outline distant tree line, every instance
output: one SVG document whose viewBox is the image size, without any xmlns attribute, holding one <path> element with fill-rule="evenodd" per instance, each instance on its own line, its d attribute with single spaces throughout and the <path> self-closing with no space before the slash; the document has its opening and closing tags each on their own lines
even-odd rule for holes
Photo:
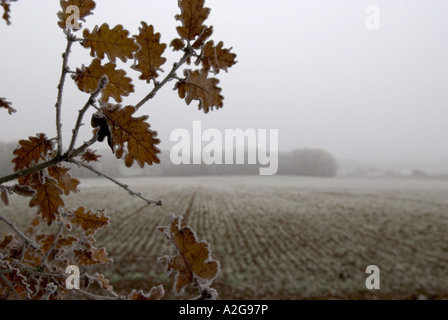
<svg viewBox="0 0 448 320">
<path fill-rule="evenodd" d="M 136 165 L 131 168 L 126 168 L 121 165 L 122 160 L 117 160 L 109 150 L 99 150 L 97 153 L 102 155 L 101 162 L 92 164 L 92 166 L 108 174 L 116 177 L 131 176 L 184 176 L 207 175 L 259 175 L 260 164 L 214 164 L 210 165 L 202 164 L 189 164 L 174 165 L 170 160 L 170 151 L 163 151 L 160 156 L 160 164 L 155 164 L 149 167 L 142 169 Z M 336 159 L 329 153 L 320 149 L 301 149 L 288 152 L 280 152 L 278 160 L 279 164 L 277 174 L 284 175 L 310 176 L 323 177 L 334 177 L 337 173 L 338 167 Z M 8 143 L 0 142 L 0 174 L 5 175 L 11 173 L 13 169 L 11 161 L 13 152 L 16 147 L 16 143 Z M 95 177 L 95 174 L 85 169 L 72 166 L 72 175 L 80 178 L 87 177 Z"/>
</svg>

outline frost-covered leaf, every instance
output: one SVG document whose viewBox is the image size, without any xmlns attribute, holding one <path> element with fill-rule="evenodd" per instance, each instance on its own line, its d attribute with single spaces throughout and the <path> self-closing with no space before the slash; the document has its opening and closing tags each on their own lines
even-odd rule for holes
<svg viewBox="0 0 448 320">
<path fill-rule="evenodd" d="M 45 160 L 47 156 L 53 149 L 53 145 L 52 141 L 47 139 L 45 134 L 37 134 L 37 137 L 29 137 L 29 140 L 19 140 L 19 146 L 13 153 L 16 157 L 12 161 L 14 164 L 14 169 L 16 172 L 29 167 L 32 165 L 36 164 L 41 160 Z"/>
<path fill-rule="evenodd" d="M 88 266 L 98 264 L 103 264 L 109 262 L 110 260 L 107 254 L 107 252 L 105 248 L 97 249 L 92 245 L 88 242 L 85 249 L 78 249 L 74 250 L 74 255 L 76 259 L 78 264 L 81 265 Z"/>
<path fill-rule="evenodd" d="M 236 63 L 236 55 L 230 52 L 231 48 L 229 49 L 224 49 L 222 40 L 215 46 L 212 40 L 206 43 L 202 51 L 200 60 L 204 69 L 209 71 L 211 68 L 216 75 L 221 70 L 227 71 L 228 68 L 232 66 Z"/>
<path fill-rule="evenodd" d="M 219 108 L 223 107 L 223 101 L 224 97 L 220 94 L 222 89 L 217 86 L 219 80 L 215 78 L 208 78 L 208 72 L 205 70 L 197 71 L 185 70 L 184 73 L 187 79 L 179 81 L 176 85 L 177 90 L 178 88 L 179 97 L 185 100 L 188 105 L 194 100 L 199 101 L 198 109 L 203 110 L 206 114 L 215 107 Z"/>
<path fill-rule="evenodd" d="M 63 190 L 65 195 L 69 195 L 70 192 L 78 192 L 77 188 L 80 183 L 81 182 L 77 179 L 72 178 L 69 172 L 70 168 L 65 167 L 60 164 L 59 164 L 47 168 L 49 175 L 55 179 L 56 179 L 58 186 Z"/>
<path fill-rule="evenodd" d="M 57 13 L 59 19 L 58 24 L 63 29 L 67 27 L 66 23 L 68 22 L 74 24 L 75 22 L 74 20 L 75 16 L 73 11 L 66 9 L 70 6 L 76 6 L 79 13 L 79 20 L 86 22 L 85 17 L 86 17 L 92 14 L 94 9 L 96 5 L 93 0 L 61 0 L 60 3 L 62 10 Z M 79 30 L 81 28 L 81 24 L 79 21 L 75 21 L 78 23 Z"/>
<path fill-rule="evenodd" d="M 128 59 L 132 59 L 134 52 L 138 50 L 139 46 L 135 42 L 133 38 L 129 36 L 129 30 L 124 29 L 122 25 L 117 25 L 111 30 L 106 22 L 99 27 L 95 26 L 91 33 L 87 28 L 83 32 L 84 39 L 83 46 L 91 49 L 91 56 L 103 59 L 107 56 L 111 62 L 115 62 L 117 57 L 125 63 Z"/>
<path fill-rule="evenodd" d="M 204 29 L 200 36 L 198 38 L 192 45 L 192 46 L 194 49 L 198 49 L 202 47 L 205 42 L 213 33 L 213 26 L 211 26 L 209 27 Z"/>
<path fill-rule="evenodd" d="M 207 28 L 203 23 L 207 18 L 210 12 L 209 8 L 204 7 L 204 0 L 179 0 L 178 3 L 179 7 L 181 10 L 181 14 L 176 15 L 175 19 L 180 21 L 182 24 L 182 26 L 177 27 L 177 31 L 181 38 L 188 40 L 194 40 L 197 36 L 201 35 L 203 31 Z"/>
<path fill-rule="evenodd" d="M 93 234 L 99 229 L 109 224 L 110 219 L 106 214 L 105 210 L 99 210 L 95 212 L 92 210 L 87 210 L 83 207 L 80 207 L 74 211 L 71 217 L 71 222 L 79 226 L 89 235 Z"/>
<path fill-rule="evenodd" d="M 162 285 L 156 286 L 152 287 L 149 293 L 145 293 L 141 290 L 138 291 L 134 289 L 132 291 L 128 296 L 129 301 L 130 300 L 161 300 L 164 296 L 165 294 L 164 287 Z"/>
<path fill-rule="evenodd" d="M 123 108 L 119 105 L 103 104 L 101 110 L 105 117 L 109 126 L 114 153 L 119 160 L 124 156 L 125 165 L 130 168 L 135 160 L 141 168 L 146 163 L 150 165 L 154 163 L 161 163 L 157 156 L 160 150 L 155 146 L 161 142 L 157 137 L 157 132 L 150 129 L 150 125 L 146 121 L 149 116 L 143 116 L 136 118 L 132 116 L 136 110 L 133 106 L 127 106 Z"/>
<path fill-rule="evenodd" d="M 39 210 L 38 212 L 42 220 L 46 220 L 48 227 L 56 220 L 59 215 L 59 208 L 64 206 L 64 202 L 61 197 L 63 192 L 59 186 L 57 180 L 53 178 L 47 177 L 43 177 L 42 179 L 37 175 L 33 174 L 31 177 L 30 185 L 36 192 L 29 203 L 30 207 L 38 206 Z"/>
<path fill-rule="evenodd" d="M 0 108 L 4 108 L 8 110 L 9 115 L 11 115 L 17 111 L 11 106 L 12 104 L 13 103 L 9 102 L 4 98 L 0 98 Z"/>
<path fill-rule="evenodd" d="M 98 281 L 102 289 L 112 293 L 114 292 L 113 286 L 111 285 L 110 284 L 108 278 L 107 280 L 103 274 L 96 273 L 95 276 L 95 277 Z"/>
<path fill-rule="evenodd" d="M 28 298 L 30 293 L 31 293 L 30 286 L 27 279 L 25 275 L 23 275 L 19 269 L 11 266 L 9 262 L 4 260 L 0 260 L 0 272 L 12 286 L 15 292 L 21 298 Z M 1 294 L 3 289 L 3 295 L 9 296 L 15 299 L 16 297 L 15 295 L 9 287 L 7 283 L 6 283 L 0 277 L 0 292 Z"/>
<path fill-rule="evenodd" d="M 9 205 L 9 197 L 8 192 L 5 187 L 4 189 L 1 185 L 0 188 L 1 198 L 2 202 L 6 205 Z"/>
<path fill-rule="evenodd" d="M 81 156 L 82 161 L 89 163 L 90 162 L 99 162 L 99 158 L 102 156 L 100 155 L 95 154 L 96 150 L 87 149 Z"/>
<path fill-rule="evenodd" d="M 221 267 L 217 260 L 212 259 L 209 244 L 205 241 L 198 241 L 194 230 L 188 226 L 181 226 L 182 217 L 172 215 L 171 226 L 162 227 L 158 227 L 158 231 L 162 233 L 175 245 L 177 252 L 177 256 L 165 256 L 159 259 L 162 262 L 167 264 L 167 273 L 176 272 L 174 287 L 173 288 L 176 294 L 180 294 L 186 286 L 195 281 L 205 285 L 210 284 L 217 276 Z"/>
<path fill-rule="evenodd" d="M 122 96 L 129 96 L 130 93 L 134 92 L 134 86 L 132 83 L 132 79 L 126 76 L 126 72 L 120 69 L 116 70 L 116 64 L 110 62 L 103 66 L 101 64 L 101 60 L 95 58 L 87 68 L 83 65 L 81 69 L 77 68 L 76 73 L 72 75 L 72 77 L 81 91 L 88 93 L 94 92 L 98 87 L 100 81 L 105 74 L 108 78 L 108 83 L 102 91 L 102 101 L 107 102 L 111 96 L 113 98 L 118 102 L 122 101 Z"/>
<path fill-rule="evenodd" d="M 166 62 L 166 58 L 162 57 L 162 55 L 166 48 L 166 44 L 160 43 L 160 33 L 154 33 L 154 29 L 152 25 L 148 26 L 145 22 L 141 22 L 142 25 L 139 29 L 139 34 L 135 36 L 136 42 L 140 45 L 140 50 L 135 53 L 136 64 L 132 68 L 137 71 L 141 72 L 139 79 L 149 81 L 158 77 L 158 71 L 163 71 L 160 67 Z"/>
</svg>

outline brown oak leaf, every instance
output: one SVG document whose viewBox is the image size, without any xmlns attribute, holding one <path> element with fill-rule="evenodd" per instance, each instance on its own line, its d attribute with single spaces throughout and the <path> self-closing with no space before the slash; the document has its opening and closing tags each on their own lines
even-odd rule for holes
<svg viewBox="0 0 448 320">
<path fill-rule="evenodd" d="M 195 281 L 205 284 L 211 283 L 217 276 L 221 267 L 217 260 L 212 259 L 209 244 L 205 241 L 198 241 L 194 230 L 188 226 L 181 226 L 182 217 L 172 215 L 171 226 L 158 227 L 158 231 L 165 235 L 175 246 L 177 250 L 177 256 L 163 256 L 160 261 L 167 264 L 167 273 L 176 272 L 175 282 L 173 288 L 176 294 L 181 293 L 186 286 Z"/>
<path fill-rule="evenodd" d="M 178 5 L 181 10 L 181 14 L 176 15 L 175 19 L 180 21 L 182 24 L 182 26 L 177 27 L 177 31 L 181 38 L 188 40 L 194 40 L 197 36 L 201 35 L 205 28 L 208 28 L 202 24 L 207 19 L 210 12 L 210 8 L 204 7 L 204 0 L 179 0 Z"/>
<path fill-rule="evenodd" d="M 8 110 L 9 115 L 11 115 L 17 111 L 13 108 L 11 106 L 12 103 L 5 100 L 7 99 L 3 98 L 0 98 L 0 108 L 4 108 Z"/>
<path fill-rule="evenodd" d="M 64 206 L 64 202 L 61 197 L 63 191 L 59 188 L 57 180 L 49 177 L 45 177 L 42 179 L 37 175 L 31 175 L 30 185 L 36 192 L 29 203 L 30 207 L 38 206 L 39 210 L 38 212 L 42 220 L 46 221 L 49 227 L 52 223 L 52 222 L 56 220 L 59 215 L 59 208 Z"/>
<path fill-rule="evenodd" d="M 70 168 L 65 167 L 60 164 L 59 164 L 47 168 L 48 172 L 51 177 L 55 178 L 57 182 L 59 187 L 63 190 L 65 195 L 69 195 L 70 192 L 78 192 L 77 188 L 80 183 L 81 182 L 77 179 L 72 178 L 69 172 Z"/>
<path fill-rule="evenodd" d="M 145 293 L 141 290 L 138 291 L 134 289 L 132 291 L 128 296 L 129 301 L 130 300 L 161 300 L 164 296 L 165 294 L 164 287 L 162 285 L 156 286 L 152 287 L 149 293 Z"/>
<path fill-rule="evenodd" d="M 78 18 L 80 20 L 86 22 L 85 17 L 93 14 L 93 11 L 96 6 L 95 2 L 92 0 L 61 0 L 60 3 L 62 10 L 57 13 L 57 15 L 59 18 L 58 24 L 61 28 L 65 29 L 67 26 L 67 22 L 69 22 L 73 28 L 73 29 L 78 30 L 82 27 L 80 22 L 74 19 Z M 70 10 L 69 6 L 74 6 L 77 8 L 77 12 Z M 77 18 L 76 16 L 79 12 L 79 16 Z"/>
<path fill-rule="evenodd" d="M 152 25 L 148 26 L 145 22 L 141 22 L 142 25 L 139 29 L 139 34 L 135 36 L 135 38 L 141 49 L 135 54 L 136 64 L 133 65 L 132 68 L 142 73 L 139 78 L 148 82 L 152 79 L 158 78 L 158 70 L 163 71 L 160 67 L 166 62 L 166 58 L 162 57 L 162 55 L 166 48 L 166 44 L 160 43 L 160 33 L 154 33 L 154 29 Z"/>
<path fill-rule="evenodd" d="M 227 71 L 227 69 L 232 66 L 236 63 L 236 55 L 230 52 L 231 48 L 229 49 L 223 49 L 223 43 L 221 40 L 215 47 L 212 40 L 206 43 L 202 51 L 201 58 L 199 59 L 202 63 L 203 69 L 209 71 L 211 68 L 216 75 L 221 70 Z"/>
<path fill-rule="evenodd" d="M 81 156 L 82 161 L 89 163 L 90 162 L 99 162 L 99 158 L 103 156 L 95 154 L 96 150 L 87 149 Z"/>
<path fill-rule="evenodd" d="M 105 248 L 97 249 L 90 244 L 91 243 L 86 243 L 86 249 L 78 249 L 74 250 L 74 255 L 79 265 L 83 265 L 88 266 L 98 264 L 103 264 L 109 262 L 110 260 L 107 254 L 107 252 Z"/>
<path fill-rule="evenodd" d="M 1 0 L 0 4 L 3 8 L 4 12 L 2 16 L 2 18 L 6 21 L 7 25 L 9 25 L 11 24 L 10 17 L 10 3 L 6 0 Z"/>
<path fill-rule="evenodd" d="M 16 157 L 11 161 L 15 164 L 14 169 L 16 172 L 29 167 L 32 165 L 36 164 L 41 160 L 45 160 L 47 156 L 53 149 L 53 145 L 52 141 L 47 139 L 45 134 L 37 134 L 37 137 L 29 137 L 29 140 L 19 140 L 19 146 L 13 153 Z"/>
<path fill-rule="evenodd" d="M 110 130 L 113 150 L 118 160 L 124 156 L 125 166 L 131 167 L 135 159 L 141 168 L 146 163 L 150 165 L 154 163 L 161 163 L 157 156 L 160 150 L 155 146 L 161 142 L 157 137 L 157 132 L 150 130 L 150 125 L 144 121 L 148 120 L 148 116 L 143 116 L 136 118 L 132 117 L 136 110 L 133 106 L 127 106 L 123 108 L 119 105 L 103 104 L 101 110 L 105 116 Z"/>
<path fill-rule="evenodd" d="M 112 293 L 114 293 L 114 290 L 112 285 L 110 285 L 109 280 L 105 278 L 106 277 L 102 274 L 97 273 L 94 275 L 100 285 L 100 286 L 102 289 Z"/>
<path fill-rule="evenodd" d="M 213 26 L 211 26 L 209 27 L 204 29 L 203 31 L 196 41 L 193 43 L 192 48 L 197 49 L 201 48 L 205 42 L 213 33 Z"/>
<path fill-rule="evenodd" d="M 122 96 L 127 96 L 134 91 L 134 87 L 132 83 L 132 79 L 126 76 L 126 71 L 119 69 L 115 69 L 116 64 L 110 62 L 103 66 L 101 64 L 101 60 L 95 58 L 87 68 L 83 65 L 81 69 L 77 68 L 76 73 L 72 75 L 72 77 L 81 91 L 88 93 L 94 92 L 98 87 L 100 81 L 105 74 L 108 78 L 108 83 L 102 91 L 102 101 L 107 102 L 111 96 L 118 102 L 122 101 Z"/>
<path fill-rule="evenodd" d="M 84 39 L 83 43 L 83 47 L 92 49 L 90 53 L 92 57 L 97 57 L 104 60 L 106 54 L 110 61 L 115 63 L 117 57 L 125 63 L 128 59 L 132 59 L 135 51 L 139 50 L 139 46 L 135 42 L 133 38 L 129 36 L 129 30 L 124 29 L 122 25 L 116 25 L 112 30 L 106 22 L 99 27 L 95 26 L 91 33 L 87 28 L 83 32 Z"/>
<path fill-rule="evenodd" d="M 179 97 L 185 100 L 188 105 L 194 100 L 198 100 L 199 102 L 198 109 L 202 109 L 206 114 L 216 106 L 217 109 L 223 107 L 223 101 L 224 97 L 220 94 L 222 89 L 217 86 L 219 80 L 215 78 L 208 78 L 208 72 L 205 70 L 197 71 L 185 70 L 184 73 L 187 79 L 179 81 L 176 85 L 177 90 L 178 88 Z"/>
<path fill-rule="evenodd" d="M 89 235 L 93 234 L 99 229 L 109 224 L 110 219 L 106 214 L 105 210 L 98 210 L 96 213 L 92 210 L 87 210 L 83 207 L 80 207 L 74 211 L 71 218 L 71 222 L 79 226 Z"/>
<path fill-rule="evenodd" d="M 170 46 L 174 48 L 173 49 L 174 51 L 178 51 L 182 50 L 185 46 L 185 43 L 181 40 L 183 39 L 176 38 L 171 41 Z"/>
</svg>

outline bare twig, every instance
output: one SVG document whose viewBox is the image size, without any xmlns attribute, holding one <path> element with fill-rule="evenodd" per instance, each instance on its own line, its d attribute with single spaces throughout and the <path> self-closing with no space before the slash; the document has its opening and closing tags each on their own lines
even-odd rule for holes
<svg viewBox="0 0 448 320">
<path fill-rule="evenodd" d="M 92 299 L 99 300 L 120 300 L 122 299 L 118 296 L 116 297 L 98 295 L 88 292 L 82 289 L 77 289 L 76 292 L 79 292 L 83 294 Z"/>
<path fill-rule="evenodd" d="M 21 231 L 17 228 L 15 224 L 10 221 L 6 218 L 0 215 L 0 220 L 7 224 L 23 241 L 29 245 L 34 249 L 38 249 L 39 247 L 39 245 L 34 242 L 34 241 L 30 239 Z"/>
<path fill-rule="evenodd" d="M 44 257 L 38 267 L 39 268 L 45 265 L 49 256 L 56 246 L 59 238 L 59 236 L 61 233 L 63 225 L 63 223 L 59 223 L 59 228 L 56 234 L 52 244 L 49 249 L 46 253 Z"/>
<path fill-rule="evenodd" d="M 155 82 L 155 85 L 152 91 L 139 102 L 134 106 L 137 110 L 142 106 L 148 101 L 153 98 L 160 89 L 168 82 L 174 78 L 176 78 L 176 73 L 179 68 L 194 54 L 194 50 L 189 45 L 185 50 L 184 54 L 178 62 L 173 64 L 173 68 L 171 70 L 161 82 Z"/>
<path fill-rule="evenodd" d="M 128 192 L 131 196 L 136 196 L 143 200 L 147 203 L 151 205 L 161 206 L 162 205 L 162 201 L 160 200 L 156 201 L 148 199 L 141 195 L 141 193 L 133 191 L 126 185 L 122 183 L 116 179 L 100 171 L 89 165 L 74 159 L 70 159 L 66 161 L 68 161 L 77 164 L 77 165 L 85 168 L 111 181 L 119 186 Z"/>
<path fill-rule="evenodd" d="M 107 76 L 103 76 L 100 80 L 97 89 L 93 92 L 84 106 L 80 111 L 79 109 L 79 113 L 75 127 L 73 130 L 73 133 L 72 138 L 67 154 L 69 157 L 74 148 L 79 131 L 80 128 L 82 124 L 82 122 L 84 115 L 90 106 L 92 106 L 95 102 L 96 97 L 99 95 L 106 86 L 108 84 L 108 80 Z"/>
<path fill-rule="evenodd" d="M 62 152 L 63 147 L 62 142 L 62 123 L 61 119 L 62 99 L 65 81 L 68 70 L 68 60 L 71 50 L 72 45 L 75 39 L 71 32 L 69 28 L 66 32 L 67 38 L 67 44 L 66 49 L 62 56 L 63 57 L 62 70 L 60 79 L 57 89 L 58 87 L 57 101 L 55 105 L 56 111 L 56 122 L 57 134 L 58 154 L 59 156 Z"/>
<path fill-rule="evenodd" d="M 0 274 L 0 280 L 2 280 L 6 285 L 12 291 L 15 296 L 17 300 L 20 300 L 20 297 L 14 287 L 8 279 L 2 274 Z"/>
</svg>

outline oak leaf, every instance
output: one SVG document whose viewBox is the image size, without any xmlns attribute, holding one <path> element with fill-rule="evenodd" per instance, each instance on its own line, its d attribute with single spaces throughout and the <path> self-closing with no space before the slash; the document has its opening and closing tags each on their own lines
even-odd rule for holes
<svg viewBox="0 0 448 320">
<path fill-rule="evenodd" d="M 80 181 L 71 177 L 70 173 L 67 172 L 71 169 L 66 167 L 65 167 L 60 164 L 52 166 L 51 166 L 47 168 L 49 175 L 55 179 L 56 179 L 58 185 L 63 191 L 65 195 L 69 195 L 70 192 L 78 192 L 77 188 L 80 183 Z"/>
<path fill-rule="evenodd" d="M 114 290 L 112 285 L 110 285 L 109 280 L 107 280 L 103 274 L 96 273 L 95 276 L 95 277 L 98 281 L 99 284 L 102 289 L 107 291 L 111 293 L 114 293 Z"/>
<path fill-rule="evenodd" d="M 180 98 L 184 99 L 188 105 L 194 100 L 198 100 L 199 102 L 198 109 L 202 109 L 206 114 L 216 106 L 217 109 L 223 107 L 223 100 L 224 98 L 221 94 L 221 88 L 217 87 L 219 80 L 215 78 L 208 78 L 208 72 L 205 70 L 197 71 L 185 70 L 184 72 L 186 79 L 178 82 L 176 86 Z"/>
<path fill-rule="evenodd" d="M 181 293 L 185 287 L 195 281 L 201 284 L 210 284 L 217 276 L 221 267 L 217 260 L 212 259 L 209 244 L 205 241 L 198 241 L 195 232 L 191 227 L 181 225 L 182 216 L 172 216 L 171 226 L 158 227 L 158 231 L 165 235 L 175 246 L 177 250 L 177 256 L 165 256 L 158 259 L 162 262 L 167 264 L 167 273 L 176 272 L 175 282 L 173 288 L 176 294 Z"/>
<path fill-rule="evenodd" d="M 101 142 L 107 137 L 107 140 L 108 144 L 112 150 L 113 152 L 113 147 L 111 137 L 111 133 L 106 119 L 103 115 L 97 114 L 93 114 L 91 120 L 91 125 L 94 129 L 94 134 L 98 135 L 97 136 L 98 141 Z"/>
<path fill-rule="evenodd" d="M 106 214 L 105 210 L 99 210 L 95 212 L 92 210 L 87 210 L 83 207 L 80 207 L 74 211 L 71 217 L 71 222 L 79 226 L 89 235 L 93 234 L 99 229 L 109 224 L 110 219 Z"/>
<path fill-rule="evenodd" d="M 201 48 L 205 42 L 213 33 L 213 26 L 209 26 L 211 27 L 205 28 L 196 41 L 192 44 L 192 48 L 197 49 Z"/>
<path fill-rule="evenodd" d="M 54 245 L 53 251 L 53 255 L 56 255 L 62 247 L 67 246 L 71 246 L 79 240 L 77 237 L 73 236 L 59 236 L 55 244 L 55 235 L 36 235 L 36 240 L 41 246 L 40 248 L 42 249 L 44 254 L 46 254 L 50 248 Z"/>
<path fill-rule="evenodd" d="M 178 5 L 181 10 L 181 14 L 176 15 L 175 19 L 180 21 L 182 24 L 182 26 L 177 27 L 177 31 L 181 38 L 188 40 L 193 40 L 203 32 L 207 27 L 202 24 L 207 18 L 210 12 L 209 8 L 204 7 L 204 0 L 179 0 Z"/>
<path fill-rule="evenodd" d="M 1 0 L 1 2 L 0 4 L 3 8 L 4 12 L 2 16 L 2 18 L 6 21 L 7 25 L 9 25 L 11 24 L 10 17 L 10 4 L 9 2 L 5 0 Z"/>
<path fill-rule="evenodd" d="M 154 163 L 161 163 L 157 156 L 160 150 L 155 146 L 161 142 L 157 137 L 157 132 L 150 130 L 150 125 L 144 121 L 148 120 L 148 116 L 143 116 L 136 118 L 132 117 L 136 110 L 133 106 L 127 106 L 123 108 L 119 105 L 103 104 L 101 110 L 106 119 L 110 130 L 113 150 L 118 160 L 124 156 L 125 166 L 131 167 L 135 159 L 141 168 L 146 163 L 150 165 Z"/>
<path fill-rule="evenodd" d="M 49 227 L 52 223 L 52 222 L 56 220 L 59 215 L 59 208 L 64 206 L 64 202 L 61 197 L 63 191 L 59 188 L 58 183 L 54 178 L 48 177 L 43 178 L 44 181 L 35 175 L 31 175 L 32 177 L 30 182 L 32 187 L 36 192 L 29 204 L 31 208 L 32 207 L 37 206 L 39 209 L 38 213 L 40 214 L 41 219 L 46 221 Z"/>
<path fill-rule="evenodd" d="M 174 51 L 178 51 L 182 50 L 185 46 L 185 43 L 181 40 L 183 39 L 176 38 L 171 41 L 170 46 L 174 48 L 173 49 Z"/>
<path fill-rule="evenodd" d="M 17 156 L 11 161 L 15 164 L 14 170 L 17 171 L 30 167 L 32 165 L 36 164 L 41 160 L 45 160 L 47 156 L 53 149 L 53 145 L 52 141 L 47 139 L 45 134 L 37 134 L 37 137 L 29 137 L 29 140 L 19 140 L 19 147 L 12 153 Z"/>
<path fill-rule="evenodd" d="M 81 156 L 82 161 L 89 163 L 90 162 L 99 162 L 99 158 L 103 156 L 95 154 L 96 150 L 87 149 Z"/>
<path fill-rule="evenodd" d="M 208 70 L 213 69 L 213 71 L 216 75 L 221 70 L 227 71 L 228 68 L 232 66 L 236 63 L 236 55 L 230 52 L 231 48 L 229 49 L 223 49 L 223 43 L 221 40 L 215 47 L 213 40 L 206 43 L 202 51 L 200 59 L 199 59 L 202 63 L 203 69 Z"/>
<path fill-rule="evenodd" d="M 74 255 L 79 265 L 83 265 L 88 266 L 98 264 L 103 264 L 109 262 L 110 260 L 108 256 L 105 248 L 97 249 L 92 245 L 89 243 L 86 244 L 86 249 L 78 249 L 74 250 Z"/>
<path fill-rule="evenodd" d="M 162 285 L 158 285 L 160 286 L 156 286 L 152 287 L 149 293 L 145 293 L 141 290 L 138 291 L 134 289 L 132 291 L 128 296 L 129 301 L 130 300 L 160 300 L 164 297 L 165 293 L 164 289 Z"/>
<path fill-rule="evenodd" d="M 160 67 L 166 62 L 166 58 L 162 57 L 162 55 L 166 48 L 166 44 L 160 43 L 160 33 L 154 33 L 154 29 L 152 25 L 148 25 L 144 22 L 140 22 L 143 24 L 139 29 L 139 34 L 135 36 L 136 41 L 141 49 L 135 54 L 136 64 L 133 65 L 132 68 L 142 73 L 138 79 L 149 81 L 158 77 L 158 70 L 163 71 Z"/>
<path fill-rule="evenodd" d="M 96 6 L 95 2 L 92 0 L 61 0 L 60 3 L 62 10 L 57 13 L 60 20 L 57 25 L 64 29 L 68 26 L 66 24 L 67 20 L 73 17 L 85 22 L 85 17 L 93 14 L 93 11 Z M 69 6 L 76 6 L 79 13 L 79 17 L 75 17 L 73 11 L 67 10 Z M 81 24 L 77 20 L 78 28 L 73 28 L 77 30 L 81 28 Z"/>
<path fill-rule="evenodd" d="M 11 115 L 17 111 L 13 108 L 11 106 L 12 103 L 5 100 L 7 99 L 3 98 L 0 98 L 0 108 L 4 108 L 8 110 L 9 115 Z"/>
<path fill-rule="evenodd" d="M 88 93 L 94 92 L 98 87 L 99 82 L 105 74 L 108 78 L 108 83 L 102 91 L 102 101 L 107 102 L 111 96 L 118 102 L 122 101 L 122 96 L 127 96 L 132 92 L 134 92 L 134 87 L 132 84 L 132 79 L 126 76 L 126 71 L 119 69 L 115 69 L 116 65 L 117 64 L 109 62 L 102 67 L 100 59 L 94 59 L 91 64 L 87 67 L 83 65 L 81 69 L 77 68 L 76 73 L 72 75 L 72 77 L 81 91 Z"/>
<path fill-rule="evenodd" d="M 8 192 L 5 187 L 0 186 L 1 199 L 2 201 L 6 206 L 9 205 L 9 197 Z"/>
<path fill-rule="evenodd" d="M 83 36 L 84 36 L 83 47 L 92 49 L 90 53 L 92 57 L 97 57 L 104 60 L 106 54 L 110 62 L 115 62 L 117 57 L 118 58 L 125 62 L 129 59 L 133 58 L 133 53 L 139 49 L 139 47 L 135 42 L 133 38 L 129 36 L 129 30 L 124 29 L 122 25 L 116 25 L 112 30 L 106 22 L 99 27 L 95 26 L 91 33 L 88 29 L 84 29 Z"/>
<path fill-rule="evenodd" d="M 30 286 L 27 279 L 21 272 L 18 268 L 12 267 L 10 263 L 5 260 L 0 260 L 0 269 L 1 273 L 6 279 L 13 287 L 16 294 L 21 298 L 28 298 L 31 293 Z M 4 282 L 4 280 L 0 277 L 0 288 L 9 288 L 8 284 Z M 4 292 L 0 291 L 0 293 L 7 296 L 10 295 L 15 298 L 12 291 L 6 291 Z"/>
</svg>

